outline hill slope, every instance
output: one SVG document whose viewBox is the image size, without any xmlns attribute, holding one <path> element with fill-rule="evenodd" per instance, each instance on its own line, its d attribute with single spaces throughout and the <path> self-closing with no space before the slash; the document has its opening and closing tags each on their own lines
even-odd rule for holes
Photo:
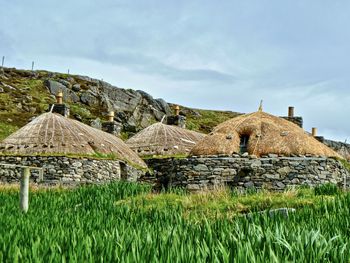
<svg viewBox="0 0 350 263">
<path fill-rule="evenodd" d="M 12 68 L 4 68 L 0 75 L 0 140 L 6 137 L 10 134 L 30 121 L 30 119 L 48 110 L 49 104 L 55 102 L 55 94 L 61 89 L 64 94 L 64 102 L 70 106 L 71 117 L 89 124 L 92 122 L 97 123 L 106 119 L 107 112 L 112 110 L 116 112 L 115 120 L 122 124 L 123 137 L 126 138 L 131 134 L 153 123 L 161 120 L 163 116 L 172 114 L 172 104 L 169 104 L 162 99 L 155 99 L 150 95 L 145 92 L 128 89 L 123 89 L 113 86 L 106 82 L 88 77 L 84 76 L 63 74 L 44 71 L 34 71 L 20 70 Z M 194 130 L 208 133 L 214 127 L 221 122 L 238 115 L 234 112 L 230 112 L 190 109 L 183 106 L 181 114 L 187 115 L 188 124 L 188 128 Z"/>
</svg>

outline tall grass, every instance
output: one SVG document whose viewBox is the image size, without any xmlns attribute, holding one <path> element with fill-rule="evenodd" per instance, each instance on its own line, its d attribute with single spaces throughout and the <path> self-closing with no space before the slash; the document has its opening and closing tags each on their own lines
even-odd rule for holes
<svg viewBox="0 0 350 263">
<path fill-rule="evenodd" d="M 322 202 L 316 208 L 306 207 L 298 210 L 287 218 L 276 216 L 272 218 L 265 214 L 257 214 L 249 218 L 240 216 L 232 218 L 218 218 L 204 217 L 196 221 L 189 220 L 184 214 L 185 210 L 183 205 L 169 201 L 159 206 L 150 206 L 147 197 L 151 196 L 151 189 L 145 185 L 126 183 L 116 183 L 108 185 L 83 187 L 67 191 L 59 190 L 32 191 L 29 213 L 20 214 L 18 207 L 18 193 L 12 189 L 0 191 L 0 262 L 155 262 L 327 262 L 350 262 L 350 194 L 343 194 L 332 197 L 331 201 Z M 168 193 L 178 198 L 192 198 L 185 193 Z M 204 196 L 194 198 L 204 199 Z M 137 198 L 144 195 L 144 199 Z"/>
</svg>

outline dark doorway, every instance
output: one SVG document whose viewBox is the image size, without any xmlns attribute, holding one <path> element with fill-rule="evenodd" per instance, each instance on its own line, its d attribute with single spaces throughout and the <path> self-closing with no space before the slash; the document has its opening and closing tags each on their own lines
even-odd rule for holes
<svg viewBox="0 0 350 263">
<path fill-rule="evenodd" d="M 128 175 L 127 166 L 125 163 L 121 162 L 120 163 L 120 172 L 121 180 L 126 180 L 128 179 Z"/>
<path fill-rule="evenodd" d="M 244 153 L 248 152 L 248 145 L 249 139 L 249 135 L 242 135 L 240 138 L 240 153 Z"/>
</svg>

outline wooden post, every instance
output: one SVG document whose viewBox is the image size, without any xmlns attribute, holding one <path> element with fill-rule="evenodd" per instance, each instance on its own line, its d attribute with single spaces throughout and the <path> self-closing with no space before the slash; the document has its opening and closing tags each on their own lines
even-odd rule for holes
<svg viewBox="0 0 350 263">
<path fill-rule="evenodd" d="M 27 167 L 23 167 L 22 170 L 22 175 L 20 185 L 20 208 L 25 214 L 28 210 L 29 204 L 29 185 L 30 169 Z"/>
</svg>

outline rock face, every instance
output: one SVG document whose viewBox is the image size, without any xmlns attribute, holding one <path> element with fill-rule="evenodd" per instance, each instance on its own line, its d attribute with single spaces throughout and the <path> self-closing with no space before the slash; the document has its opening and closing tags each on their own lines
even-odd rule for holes
<svg viewBox="0 0 350 263">
<path fill-rule="evenodd" d="M 140 180 L 152 183 L 157 187 L 170 187 L 177 186 L 184 187 L 191 191 L 213 189 L 219 186 L 226 185 L 239 188 L 262 188 L 276 191 L 280 191 L 284 190 L 288 187 L 299 185 L 315 186 L 320 184 L 329 183 L 337 184 L 344 187 L 344 182 L 349 188 L 350 184 L 350 176 L 348 172 L 341 164 L 338 160 L 325 158 L 307 157 L 274 157 L 254 158 L 242 155 L 237 157 L 229 156 L 193 157 L 181 159 L 172 158 L 166 159 L 152 159 L 146 160 L 147 165 L 154 171 L 154 175 L 146 175 Z"/>
<path fill-rule="evenodd" d="M 115 120 L 121 124 L 126 132 L 135 132 L 150 125 L 156 121 L 160 121 L 164 115 L 171 115 L 172 113 L 168 104 L 162 99 L 155 99 L 150 95 L 143 91 L 138 91 L 126 89 L 123 89 L 113 86 L 106 82 L 89 78 L 87 77 L 77 76 L 76 78 L 72 77 L 69 78 L 70 81 L 61 79 L 55 80 L 47 79 L 44 83 L 51 94 L 56 95 L 58 91 L 62 91 L 64 95 L 64 101 L 71 102 L 80 102 L 90 107 L 100 108 L 101 112 L 115 111 L 116 115 Z M 84 81 L 83 84 L 79 84 L 78 81 Z"/>
</svg>

